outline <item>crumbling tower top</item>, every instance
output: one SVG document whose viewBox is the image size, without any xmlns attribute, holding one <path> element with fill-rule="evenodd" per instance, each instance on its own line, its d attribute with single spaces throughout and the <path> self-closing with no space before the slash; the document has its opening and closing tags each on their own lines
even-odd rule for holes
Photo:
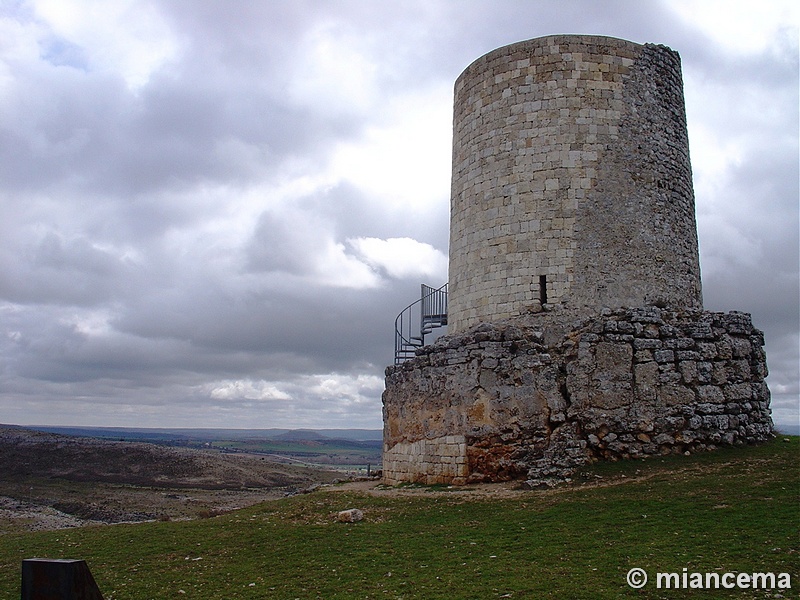
<svg viewBox="0 0 800 600">
<path fill-rule="evenodd" d="M 702 299 L 693 192 L 679 55 L 667 47 L 598 36 L 558 35 L 524 41 L 494 50 L 471 64 L 456 81 L 455 96 L 449 278 L 449 328 L 453 334 L 477 324 L 547 309 L 583 316 L 608 308 L 663 305 L 702 309 Z"/>
</svg>

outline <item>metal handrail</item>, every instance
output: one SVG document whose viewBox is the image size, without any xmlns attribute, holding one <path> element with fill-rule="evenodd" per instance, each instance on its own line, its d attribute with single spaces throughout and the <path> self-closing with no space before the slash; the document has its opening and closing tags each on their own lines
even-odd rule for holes
<svg viewBox="0 0 800 600">
<path fill-rule="evenodd" d="M 420 299 L 407 306 L 397 317 L 395 321 L 395 365 L 415 356 L 415 350 L 425 344 L 425 335 L 434 329 L 447 324 L 447 284 L 435 289 L 422 283 Z M 418 330 L 414 327 L 418 325 Z"/>
<path fill-rule="evenodd" d="M 447 291 L 448 283 L 437 289 L 435 289 L 422 283 L 421 290 L 421 332 L 425 332 L 426 325 L 431 324 L 435 327 L 437 327 L 447 323 Z"/>
</svg>

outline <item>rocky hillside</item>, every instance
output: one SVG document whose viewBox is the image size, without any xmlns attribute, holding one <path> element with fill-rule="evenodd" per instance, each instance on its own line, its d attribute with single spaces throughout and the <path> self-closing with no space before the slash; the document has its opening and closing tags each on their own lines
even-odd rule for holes
<svg viewBox="0 0 800 600">
<path fill-rule="evenodd" d="M 89 438 L 73 437 L 0 426 L 0 481 L 31 477 L 63 479 L 73 481 L 120 483 L 144 486 L 201 487 L 208 489 L 234 489 L 258 487 L 277 487 L 308 484 L 320 479 L 321 472 L 274 463 L 255 456 L 222 454 L 218 452 L 165 447 L 146 443 L 118 442 Z"/>
<path fill-rule="evenodd" d="M 337 473 L 273 462 L 259 456 L 167 447 L 144 443 L 121 442 L 44 433 L 0 424 L 0 531 L 15 529 L 23 521 L 32 528 L 42 528 L 42 519 L 46 516 L 46 527 L 76 525 L 75 520 L 108 522 L 197 517 L 251 504 L 267 498 L 288 494 L 337 478 Z M 64 519 L 53 518 L 53 510 L 65 513 Z"/>
</svg>

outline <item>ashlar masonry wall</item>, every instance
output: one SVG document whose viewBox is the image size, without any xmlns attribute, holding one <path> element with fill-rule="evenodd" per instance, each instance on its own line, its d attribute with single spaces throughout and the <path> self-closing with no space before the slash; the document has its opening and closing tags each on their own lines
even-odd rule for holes
<svg viewBox="0 0 800 600">
<path fill-rule="evenodd" d="M 645 308 L 606 310 L 600 315 L 576 322 L 567 328 L 545 314 L 479 325 L 466 332 L 445 337 L 419 351 L 417 358 L 387 369 L 384 397 L 384 480 L 391 484 L 403 481 L 456 484 L 522 478 L 532 480 L 565 477 L 589 461 L 701 451 L 721 445 L 759 443 L 773 436 L 763 338 L 747 314 Z"/>
<path fill-rule="evenodd" d="M 702 308 L 694 203 L 679 55 L 667 47 L 598 36 L 561 35 L 538 38 L 499 48 L 476 60 L 458 77 L 455 87 L 449 266 L 449 331 L 463 331 L 479 323 L 513 317 L 548 304 L 584 316 L 606 308 L 660 304 Z"/>
</svg>

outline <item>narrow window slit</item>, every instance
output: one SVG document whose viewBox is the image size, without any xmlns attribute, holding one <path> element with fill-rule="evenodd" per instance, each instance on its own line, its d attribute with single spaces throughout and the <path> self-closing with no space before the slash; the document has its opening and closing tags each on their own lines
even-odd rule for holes
<svg viewBox="0 0 800 600">
<path fill-rule="evenodd" d="M 539 297 L 541 305 L 547 304 L 547 296 L 546 279 L 546 275 L 539 275 Z"/>
</svg>

